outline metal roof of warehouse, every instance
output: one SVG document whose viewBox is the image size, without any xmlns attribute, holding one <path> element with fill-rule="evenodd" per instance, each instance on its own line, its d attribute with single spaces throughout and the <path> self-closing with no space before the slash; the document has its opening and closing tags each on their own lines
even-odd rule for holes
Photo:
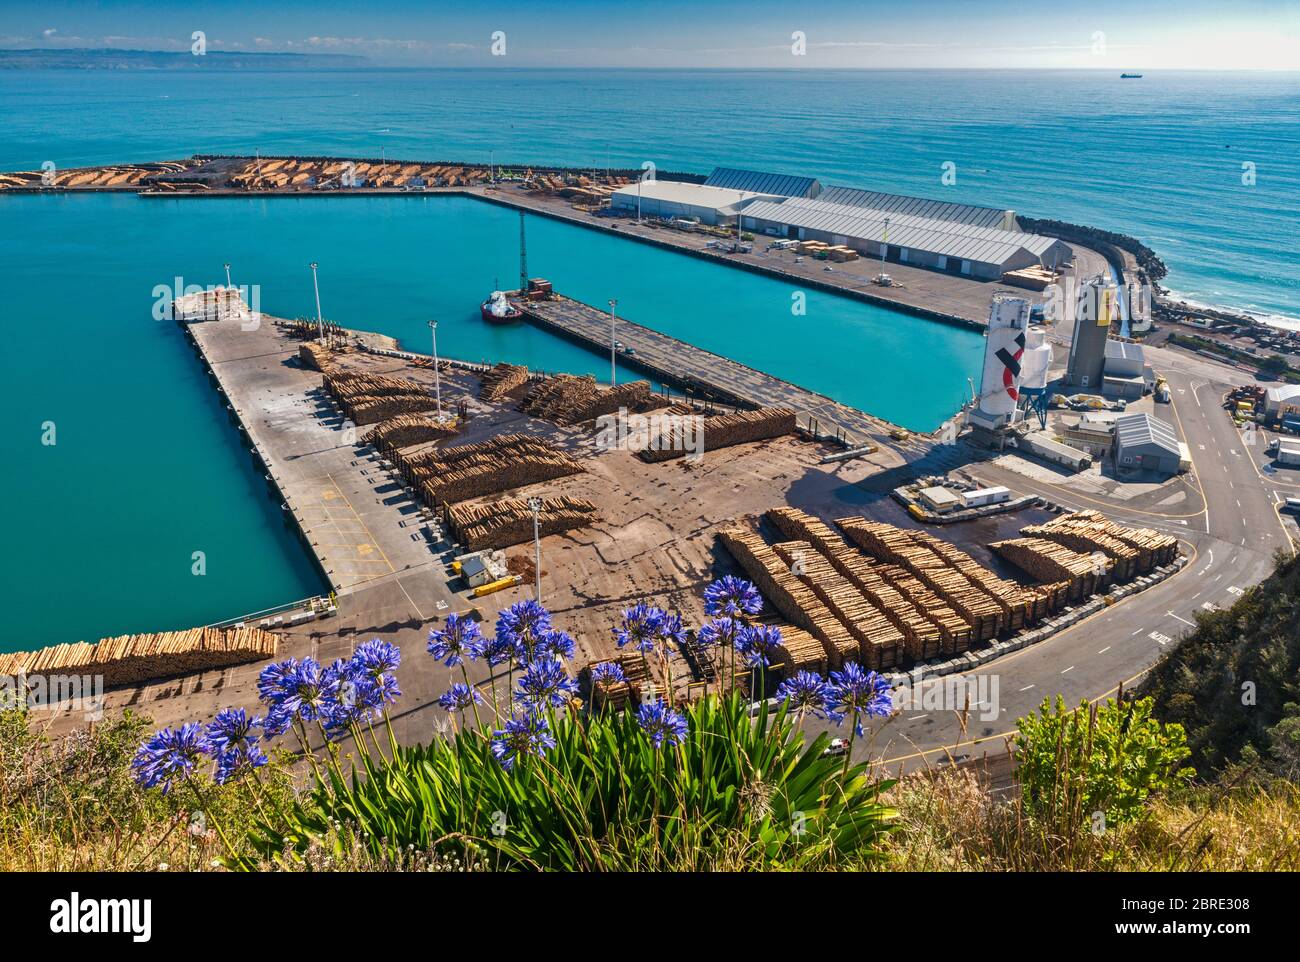
<svg viewBox="0 0 1300 962">
<path fill-rule="evenodd" d="M 1002 265 L 1022 248 L 1034 257 L 1040 257 L 1061 241 L 1040 235 L 974 226 L 912 215 L 853 206 L 816 199 L 791 198 L 780 202 L 759 201 L 744 208 L 744 217 L 768 220 L 857 239 L 880 241 L 885 233 L 884 219 L 889 219 L 888 241 L 896 246 L 984 263 Z"/>
<path fill-rule="evenodd" d="M 1124 359 L 1141 361 L 1145 360 L 1142 346 L 1135 343 L 1116 340 L 1112 338 L 1105 342 L 1104 354 L 1106 359 Z"/>
<path fill-rule="evenodd" d="M 1180 456 L 1182 448 L 1171 426 L 1147 413 L 1135 413 L 1118 418 L 1115 423 L 1117 442 L 1123 447 L 1131 447 L 1145 445 L 1154 445 L 1176 456 Z"/>
<path fill-rule="evenodd" d="M 821 188 L 817 178 L 722 167 L 716 167 L 705 181 L 705 185 L 744 191 L 748 193 L 767 193 L 781 196 L 806 198 L 817 196 Z"/>
<path fill-rule="evenodd" d="M 961 223 L 980 227 L 1001 228 L 1009 215 L 1015 224 L 1013 211 L 908 196 L 841 186 L 827 186 L 818 196 L 819 200 L 934 219 Z"/>
<path fill-rule="evenodd" d="M 748 191 L 686 182 L 662 180 L 648 180 L 618 188 L 615 194 L 625 198 L 636 198 L 639 193 L 643 200 L 648 199 L 708 207 L 724 210 L 735 207 L 743 200 L 765 199 L 761 196 Z M 779 194 L 767 194 L 766 198 L 775 201 L 780 200 Z"/>
</svg>

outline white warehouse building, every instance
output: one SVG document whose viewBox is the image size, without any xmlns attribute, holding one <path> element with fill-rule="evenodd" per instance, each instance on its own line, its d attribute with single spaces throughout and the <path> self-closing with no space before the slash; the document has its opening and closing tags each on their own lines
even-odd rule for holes
<svg viewBox="0 0 1300 962">
<path fill-rule="evenodd" d="M 745 206 L 742 218 L 744 228 L 773 236 L 822 241 L 833 246 L 849 246 L 864 255 L 880 258 L 884 248 L 885 260 L 988 280 L 999 280 L 1004 273 L 1035 265 L 1061 266 L 1073 259 L 1073 250 L 1060 239 L 971 222 L 977 220 L 1014 224 L 1013 212 L 884 195 L 896 208 L 889 210 L 823 199 L 841 193 L 839 188 L 827 188 L 817 199 L 789 198 L 782 201 L 759 201 Z M 900 201 L 915 201 L 912 209 L 926 210 L 928 215 L 900 211 Z"/>
<path fill-rule="evenodd" d="M 641 218 L 689 219 L 710 225 L 734 225 L 739 211 L 755 201 L 780 201 L 781 195 L 700 184 L 661 180 L 647 180 L 620 188 L 611 195 L 611 207 L 635 216 L 639 208 Z"/>
</svg>

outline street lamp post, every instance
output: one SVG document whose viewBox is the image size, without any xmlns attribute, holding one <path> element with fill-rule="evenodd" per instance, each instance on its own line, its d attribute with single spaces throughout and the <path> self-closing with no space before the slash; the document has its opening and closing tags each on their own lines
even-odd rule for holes
<svg viewBox="0 0 1300 962">
<path fill-rule="evenodd" d="M 610 346 L 611 358 L 611 387 L 615 386 L 616 382 L 616 351 L 615 328 L 617 299 L 610 299 L 608 303 L 610 308 L 610 326 L 611 334 Z"/>
<path fill-rule="evenodd" d="M 313 284 L 315 293 L 318 321 L 318 340 L 323 343 L 324 341 L 323 317 L 322 315 L 317 275 L 318 263 L 312 261 L 310 265 L 313 275 Z"/>
<path fill-rule="evenodd" d="M 541 562 L 540 539 L 540 511 L 543 503 L 539 497 L 533 496 L 528 499 L 528 505 L 533 514 L 535 550 L 535 599 L 540 605 L 541 597 Z"/>
<path fill-rule="evenodd" d="M 881 251 L 881 272 L 883 277 L 886 262 L 888 231 L 890 220 L 887 216 L 884 221 L 884 227 Z"/>
<path fill-rule="evenodd" d="M 428 323 L 432 333 L 433 364 L 435 377 L 435 390 L 439 424 L 443 421 L 443 412 L 441 404 L 440 385 L 440 378 L 437 347 L 436 337 L 437 321 L 431 319 Z"/>
<path fill-rule="evenodd" d="M 226 276 L 227 284 L 227 289 L 232 288 L 231 275 L 230 271 L 231 267 L 230 263 L 225 263 L 224 266 Z"/>
</svg>

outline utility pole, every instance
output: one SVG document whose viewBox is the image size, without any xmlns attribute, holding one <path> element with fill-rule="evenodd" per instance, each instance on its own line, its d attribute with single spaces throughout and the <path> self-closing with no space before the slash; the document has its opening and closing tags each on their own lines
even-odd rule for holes
<svg viewBox="0 0 1300 962">
<path fill-rule="evenodd" d="M 489 166 L 490 184 L 495 187 L 495 174 L 494 153 L 493 149 L 490 153 L 490 162 Z"/>
<path fill-rule="evenodd" d="M 616 352 L 615 329 L 615 323 L 617 299 L 610 299 L 608 303 L 610 308 L 610 332 L 611 384 L 612 388 L 616 383 Z"/>
<path fill-rule="evenodd" d="M 317 275 L 318 263 L 313 261 L 310 265 L 312 271 L 318 319 L 318 339 L 323 345 L 324 339 L 323 318 L 321 308 Z"/>
<path fill-rule="evenodd" d="M 520 294 L 521 298 L 527 295 L 528 281 L 525 223 L 525 213 L 521 210 L 519 215 L 520 219 Z"/>
<path fill-rule="evenodd" d="M 890 220 L 887 216 L 884 221 L 884 230 L 881 251 L 881 272 L 883 276 L 886 262 L 888 230 Z"/>
<path fill-rule="evenodd" d="M 437 409 L 438 414 L 437 418 L 440 424 L 443 420 L 443 412 L 441 404 L 440 385 L 440 378 L 436 337 L 437 320 L 431 320 L 427 323 L 431 330 L 432 338 L 433 363 L 435 378 L 435 389 Z"/>
<path fill-rule="evenodd" d="M 541 562 L 540 539 L 540 511 L 543 503 L 539 497 L 533 496 L 528 499 L 528 505 L 533 514 L 535 550 L 535 599 L 540 605 L 541 597 Z"/>
</svg>

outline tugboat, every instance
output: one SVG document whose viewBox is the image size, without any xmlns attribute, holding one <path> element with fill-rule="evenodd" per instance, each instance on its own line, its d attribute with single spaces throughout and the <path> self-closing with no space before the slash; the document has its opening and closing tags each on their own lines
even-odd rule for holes
<svg viewBox="0 0 1300 962">
<path fill-rule="evenodd" d="M 517 307 L 509 302 L 504 292 L 497 290 L 492 292 L 489 298 L 482 302 L 480 307 L 482 319 L 490 323 L 501 324 L 509 323 L 518 320 L 522 315 L 522 311 Z"/>
</svg>

